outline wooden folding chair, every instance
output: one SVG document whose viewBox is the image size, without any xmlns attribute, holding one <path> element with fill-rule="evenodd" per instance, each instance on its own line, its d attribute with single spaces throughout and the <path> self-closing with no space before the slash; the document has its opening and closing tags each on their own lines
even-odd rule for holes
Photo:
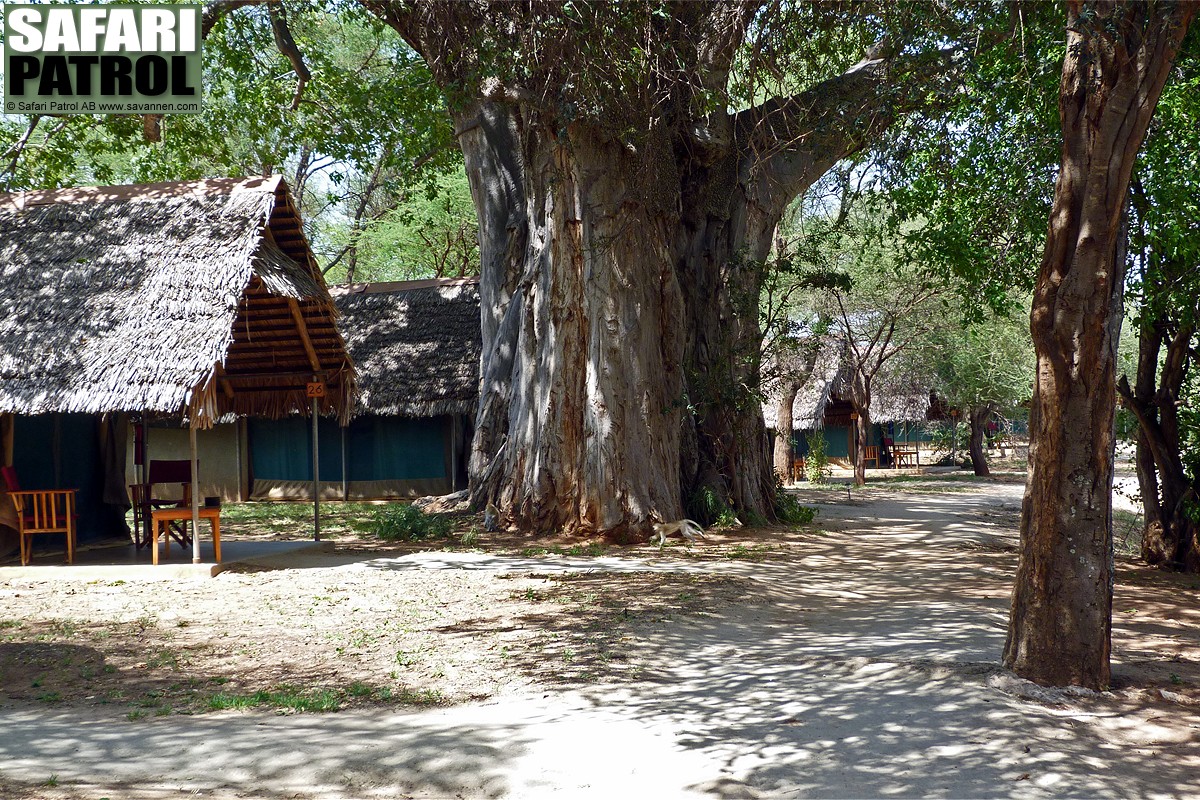
<svg viewBox="0 0 1200 800">
<path fill-rule="evenodd" d="M 185 507 L 190 506 L 191 474 L 191 462 L 187 460 L 151 460 L 148 466 L 147 483 L 130 485 L 131 500 L 134 506 L 134 521 L 138 531 L 135 540 L 139 549 L 151 543 L 151 516 L 153 511 L 160 508 Z M 190 546 L 189 523 L 173 521 L 167 524 L 167 535 L 175 539 L 182 547 Z M 180 484 L 184 490 L 182 500 L 166 500 L 154 497 L 154 486 L 162 484 Z"/>
</svg>

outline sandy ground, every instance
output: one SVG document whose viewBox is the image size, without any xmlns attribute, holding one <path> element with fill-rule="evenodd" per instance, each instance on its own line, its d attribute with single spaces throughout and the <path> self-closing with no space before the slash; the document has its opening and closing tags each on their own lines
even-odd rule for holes
<svg viewBox="0 0 1200 800">
<path fill-rule="evenodd" d="M 0 796 L 27 798 L 287 797 L 291 798 L 616 796 L 645 797 L 1200 797 L 1200 581 L 1126 566 L 1119 571 L 1114 618 L 1114 689 L 1102 695 L 1045 690 L 1017 679 L 999 668 L 1013 571 L 1021 485 L 1002 481 L 806 493 L 821 510 L 816 527 L 800 532 L 716 533 L 695 549 L 614 548 L 600 557 L 524 556 L 510 549 L 422 552 L 361 551 L 299 557 L 278 571 L 225 575 L 195 584 L 93 585 L 1 584 L 8 627 L 1 630 Z M 339 701 L 338 713 L 281 713 L 270 709 L 207 711 L 216 695 L 245 696 L 285 683 L 322 687 Z M 39 687 L 29 677 L 30 653 L 44 658 Z M 60 666 L 66 653 L 89 671 Z"/>
</svg>

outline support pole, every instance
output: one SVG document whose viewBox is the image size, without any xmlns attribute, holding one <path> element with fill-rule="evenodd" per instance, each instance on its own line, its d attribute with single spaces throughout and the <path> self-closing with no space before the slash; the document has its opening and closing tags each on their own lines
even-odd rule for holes
<svg viewBox="0 0 1200 800">
<path fill-rule="evenodd" d="M 149 423 L 147 411 L 143 410 L 140 421 L 141 431 L 140 454 L 140 472 L 138 482 L 141 486 L 143 506 L 139 511 L 142 515 L 142 529 L 139 541 L 146 543 L 150 542 L 151 527 L 152 521 L 150 515 L 152 507 L 149 502 L 150 497 L 149 484 Z"/>
<path fill-rule="evenodd" d="M 201 564 L 200 551 L 199 520 L 199 496 L 197 442 L 197 433 L 193 420 L 189 420 L 190 461 L 191 479 L 192 536 L 193 564 Z"/>
<path fill-rule="evenodd" d="M 313 497 L 314 541 L 320 541 L 320 511 L 319 488 L 319 472 L 318 413 L 318 400 L 313 397 L 311 406 L 312 424 L 312 470 L 313 474 L 312 489 Z"/>
<path fill-rule="evenodd" d="M 346 425 L 340 426 L 341 443 L 342 485 L 342 497 L 344 502 L 349 501 L 348 486 L 347 442 L 347 436 Z"/>
</svg>

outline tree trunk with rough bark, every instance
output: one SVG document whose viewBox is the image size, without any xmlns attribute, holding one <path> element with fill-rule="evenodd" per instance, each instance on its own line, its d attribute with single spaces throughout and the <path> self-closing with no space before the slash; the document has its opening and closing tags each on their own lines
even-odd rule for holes
<svg viewBox="0 0 1200 800">
<path fill-rule="evenodd" d="M 1119 233 L 1132 167 L 1195 4 L 1069 3 L 1068 44 L 1061 85 L 1060 107 L 1064 144 L 1046 245 L 1034 296 L 1031 324 L 1037 364 L 1030 418 L 1029 476 L 1022 509 L 1021 550 L 1003 662 L 1021 676 L 1045 685 L 1079 685 L 1095 689 L 1109 685 L 1112 582 L 1111 506 L 1116 346 L 1112 316 L 1120 296 Z"/>
<path fill-rule="evenodd" d="M 854 422 L 855 440 L 854 465 L 854 481 L 856 485 L 863 486 L 866 482 L 865 473 L 866 449 L 870 444 L 871 422 L 869 406 L 865 405 L 860 406 L 856 404 L 858 417 Z"/>
<path fill-rule="evenodd" d="M 1190 358 L 1189 348 L 1196 329 L 1194 324 L 1179 324 L 1170 336 L 1161 319 L 1144 320 L 1139 335 L 1139 356 L 1135 387 L 1131 390 L 1123 377 L 1118 387 L 1122 400 L 1138 421 L 1137 469 L 1144 510 L 1142 556 L 1150 565 L 1184 569 L 1190 572 L 1200 571 L 1200 528 L 1187 514 L 1188 505 L 1196 501 L 1197 489 L 1189 480 L 1182 461 L 1178 407 Z M 1165 343 L 1166 353 L 1160 364 L 1160 354 Z"/>
<path fill-rule="evenodd" d="M 904 111 L 930 103 L 929 81 L 953 64 L 938 50 L 919 58 L 881 45 L 848 70 L 790 96 L 774 97 L 733 114 L 719 112 L 743 38 L 762 3 L 585 4 L 568 12 L 551 4 L 411 3 L 359 0 L 421 54 L 450 99 L 480 221 L 483 336 L 480 397 L 470 467 L 472 504 L 496 503 L 503 520 L 536 533 L 593 531 L 622 537 L 648 535 L 654 518 L 674 518 L 697 497 L 714 497 L 749 522 L 773 517 L 774 484 L 769 443 L 759 401 L 759 292 L 775 226 L 788 204 L 839 160 L 859 150 Z M 916 87 L 898 94 L 891 81 L 899 72 Z M 548 37 L 548 25 L 565 33 Z"/>
<path fill-rule="evenodd" d="M 970 428 L 970 438 L 969 451 L 973 469 L 975 476 L 990 476 L 990 469 L 988 465 L 984 448 L 987 421 L 991 415 L 992 410 L 989 405 L 971 407 L 968 412 Z"/>
<path fill-rule="evenodd" d="M 482 394 L 471 461 L 473 502 L 497 504 L 504 522 L 541 532 L 602 533 L 617 537 L 640 537 L 654 519 L 678 519 L 682 514 L 678 475 L 685 333 L 683 298 L 667 246 L 676 222 L 671 208 L 628 201 L 623 177 L 640 166 L 615 142 L 599 140 L 584 125 L 559 131 L 514 104 L 484 103 L 456 120 L 481 224 L 481 305 L 483 316 Z"/>
<path fill-rule="evenodd" d="M 688 402 L 696 413 L 685 422 L 681 482 L 685 501 L 704 492 L 713 493 L 735 510 L 744 523 L 773 516 L 774 476 L 759 399 L 761 331 L 759 318 L 762 271 L 769 256 L 777 224 L 790 201 L 809 187 L 857 145 L 843 135 L 826 141 L 835 146 L 815 152 L 801 147 L 764 159 L 760 154 L 771 149 L 761 140 L 764 116 L 774 116 L 782 124 L 794 124 L 788 116 L 798 110 L 786 103 L 771 108 L 738 114 L 717 135 L 731 140 L 726 154 L 714 160 L 688 160 L 683 164 L 680 191 L 682 214 L 674 239 L 674 254 L 686 303 L 689 335 L 685 364 Z M 824 100 L 807 100 L 807 111 Z"/>
<path fill-rule="evenodd" d="M 792 440 L 794 432 L 793 405 L 799 390 L 799 384 L 788 382 L 778 402 L 776 417 L 777 421 L 773 455 L 775 475 L 783 482 L 790 484 L 795 482 L 794 466 L 795 460 Z"/>
</svg>

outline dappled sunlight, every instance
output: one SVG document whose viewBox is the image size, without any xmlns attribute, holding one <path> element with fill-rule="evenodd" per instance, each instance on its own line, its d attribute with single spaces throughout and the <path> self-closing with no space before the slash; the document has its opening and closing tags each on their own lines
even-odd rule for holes
<svg viewBox="0 0 1200 800">
<path fill-rule="evenodd" d="M 389 779 L 402 764 L 415 787 L 434 795 L 454 795 L 466 784 L 479 794 L 489 797 L 512 789 L 502 775 L 507 761 L 522 757 L 525 746 L 518 726 L 495 724 L 461 728 L 454 721 L 401 713 L 380 718 L 369 737 L 363 737 L 361 720 L 347 716 L 261 716 L 248 726 L 244 714 L 189 719 L 185 724 L 171 719 L 115 726 L 101 719 L 81 720 L 76 713 L 12 712 L 5 715 L 6 736 L 0 743 L 0 758 L 9 774 L 30 770 L 37 775 L 49 767 L 63 783 L 96 779 L 90 765 L 105 764 L 106 780 L 116 785 L 134 781 L 145 787 L 145 774 L 158 775 L 163 792 L 204 791 L 223 786 L 264 784 L 281 794 L 343 791 L 373 787 L 381 778 Z M 194 764 L 222 765 L 199 779 Z"/>
<path fill-rule="evenodd" d="M 387 791 L 429 796 L 536 796 L 553 793 L 640 797 L 1176 797 L 1194 796 L 1200 767 L 1200 711 L 1190 701 L 1200 683 L 1195 576 L 1165 576 L 1128 565 L 1120 569 L 1114 620 L 1114 692 L 1101 696 L 1044 689 L 1019 680 L 1000 666 L 1015 564 L 1021 486 L 998 481 L 969 494 L 870 491 L 869 497 L 824 495 L 816 525 L 798 529 L 722 529 L 693 546 L 610 548 L 589 556 L 548 550 L 343 549 L 290 556 L 274 576 L 230 575 L 222 580 L 277 588 L 273 603 L 306 602 L 312 607 L 304 631 L 323 631 L 321 610 L 341 604 L 380 618 L 371 633 L 394 665 L 423 645 L 457 655 L 405 667 L 451 686 L 480 670 L 498 673 L 488 698 L 408 711 L 386 706 L 296 716 L 226 712 L 125 721 L 102 709 L 43 705 L 24 687 L 25 705 L 2 709 L 6 738 L 0 744 L 4 779 L 43 780 L 52 770 L 65 785 L 108 775 L 111 786 L 159 787 L 163 798 L 181 790 L 253 791 L 264 784 L 282 797 L 369 796 Z M 46 643 L 42 656 L 98 663 L 101 653 Z M 472 600 L 448 614 L 439 585 L 466 589 Z M 337 661 L 313 661 L 308 674 L 314 682 Z M 330 645 L 350 646 L 344 631 L 329 630 Z M 362 577 L 368 582 L 353 594 L 340 591 Z"/>
</svg>

